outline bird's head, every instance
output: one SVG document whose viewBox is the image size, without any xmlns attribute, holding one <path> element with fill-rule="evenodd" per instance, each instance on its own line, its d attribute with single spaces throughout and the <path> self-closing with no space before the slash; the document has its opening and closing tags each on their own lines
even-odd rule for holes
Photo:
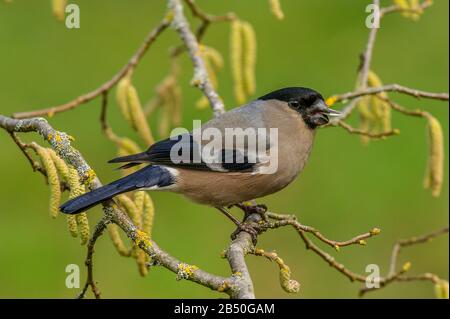
<svg viewBox="0 0 450 319">
<path fill-rule="evenodd" d="M 259 98 L 259 100 L 277 100 L 286 103 L 288 107 L 296 111 L 297 111 L 309 128 L 314 129 L 318 126 L 324 125 L 329 122 L 329 116 L 338 116 L 342 113 L 329 108 L 325 102 L 321 94 L 312 89 L 301 87 L 289 87 L 274 91 Z"/>
</svg>

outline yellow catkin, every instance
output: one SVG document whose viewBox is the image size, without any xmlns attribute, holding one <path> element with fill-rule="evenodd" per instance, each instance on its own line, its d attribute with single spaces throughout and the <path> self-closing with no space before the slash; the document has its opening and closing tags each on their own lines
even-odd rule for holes
<svg viewBox="0 0 450 319">
<path fill-rule="evenodd" d="M 160 95 L 163 101 L 163 105 L 162 112 L 160 116 L 159 126 L 158 127 L 158 131 L 160 138 L 163 138 L 168 136 L 170 132 L 171 120 L 171 115 L 173 107 L 173 98 L 170 91 L 167 86 L 164 86 L 160 91 Z"/>
<path fill-rule="evenodd" d="M 76 215 L 66 215 L 67 226 L 70 234 L 71 234 L 72 237 L 77 237 L 78 235 L 78 228 L 76 219 Z"/>
<path fill-rule="evenodd" d="M 215 70 L 212 66 L 209 60 L 205 59 L 205 67 L 207 71 L 210 81 L 214 88 L 218 88 L 218 84 L 217 75 Z M 203 95 L 196 103 L 196 108 L 201 110 L 202 109 L 206 109 L 209 105 L 209 100 Z"/>
<path fill-rule="evenodd" d="M 410 16 L 412 20 L 417 21 L 420 17 L 423 12 L 423 10 L 420 6 L 420 4 L 419 0 L 409 0 L 409 4 L 411 9 L 415 11 L 413 12 L 412 12 Z"/>
<path fill-rule="evenodd" d="M 87 215 L 85 212 L 76 215 L 76 220 L 81 241 L 82 246 L 83 245 L 87 243 L 89 239 L 90 231 Z"/>
<path fill-rule="evenodd" d="M 424 180 L 424 184 L 425 188 L 430 188 L 433 196 L 437 198 L 440 194 L 443 181 L 444 167 L 444 148 L 442 127 L 437 119 L 429 115 L 428 118 L 429 153 L 428 164 Z"/>
<path fill-rule="evenodd" d="M 139 225 L 139 220 L 140 214 L 136 206 L 132 200 L 126 195 L 122 194 L 122 195 L 117 196 L 117 198 L 122 206 L 124 207 L 128 215 L 131 219 L 135 225 Z"/>
<path fill-rule="evenodd" d="M 130 113 L 128 103 L 128 88 L 130 85 L 130 80 L 128 77 L 124 77 L 124 78 L 120 80 L 117 86 L 116 93 L 116 100 L 119 108 L 122 115 L 127 121 L 131 123 Z"/>
<path fill-rule="evenodd" d="M 131 253 L 131 250 L 126 247 L 120 235 L 118 226 L 114 224 L 109 224 L 108 227 L 108 233 L 114 246 L 120 255 L 127 257 L 129 257 Z"/>
<path fill-rule="evenodd" d="M 56 167 L 52 159 L 50 154 L 47 149 L 39 146 L 36 146 L 36 151 L 41 160 L 46 172 L 51 193 L 50 198 L 49 209 L 51 218 L 56 218 L 59 213 L 59 207 L 61 199 L 61 193 L 60 182 L 57 171 Z"/>
<path fill-rule="evenodd" d="M 444 280 L 441 280 L 435 284 L 435 290 L 436 298 L 441 299 L 449 299 L 449 285 L 448 281 Z"/>
<path fill-rule="evenodd" d="M 143 218 L 142 216 L 144 212 L 145 202 L 148 195 L 145 191 L 136 191 L 134 194 L 134 204 L 136 208 L 137 215 L 134 219 L 135 221 L 135 225 L 141 230 L 143 226 Z M 133 250 L 133 255 L 136 259 L 137 264 L 139 272 L 141 276 L 147 276 L 148 270 L 146 264 L 147 260 L 146 253 L 138 247 L 134 245 Z"/>
<path fill-rule="evenodd" d="M 279 20 L 285 19 L 284 18 L 284 14 L 281 8 L 280 1 L 278 0 L 269 0 L 269 2 L 272 14 Z"/>
<path fill-rule="evenodd" d="M 171 89 L 173 100 L 172 121 L 172 123 L 176 126 L 180 126 L 182 121 L 182 92 L 180 86 L 176 84 L 171 87 Z"/>
<path fill-rule="evenodd" d="M 381 99 L 374 95 L 370 97 L 369 105 L 374 118 L 372 125 L 375 127 L 379 127 L 381 132 L 386 132 L 391 130 L 391 110 L 389 104 Z M 379 77 L 374 71 L 370 70 L 368 74 L 368 87 L 380 87 L 384 85 Z M 382 98 L 387 98 L 387 93 L 383 92 L 378 94 Z"/>
<path fill-rule="evenodd" d="M 145 193 L 144 201 L 143 214 L 143 222 L 142 228 L 144 232 L 148 234 L 151 239 L 152 233 L 152 229 L 154 218 L 154 205 L 152 200 L 149 194 Z"/>
<path fill-rule="evenodd" d="M 402 15 L 407 18 L 411 17 L 411 13 L 409 12 L 410 8 L 410 3 L 409 5 L 408 0 L 394 0 L 394 3 L 400 8 L 404 10 L 406 10 L 402 12 Z"/>
<path fill-rule="evenodd" d="M 144 206 L 144 202 L 146 193 L 145 191 L 137 191 L 135 192 L 134 193 L 134 203 L 139 213 L 139 215 L 137 218 L 139 222 L 136 226 L 140 229 L 142 229 L 142 218 Z"/>
<path fill-rule="evenodd" d="M 222 69 L 224 62 L 223 63 L 223 58 L 220 52 L 213 48 L 204 46 L 203 49 L 203 55 L 209 60 L 216 71 L 220 71 Z"/>
<path fill-rule="evenodd" d="M 206 71 L 207 69 L 208 76 L 214 88 L 217 89 L 218 87 L 218 82 L 217 75 L 219 71 L 223 68 L 223 58 L 219 51 L 211 47 L 204 46 L 200 49 L 201 54 L 204 58 L 205 65 Z M 196 109 L 205 109 L 210 105 L 208 100 L 204 95 L 196 103 Z"/>
<path fill-rule="evenodd" d="M 247 95 L 251 95 L 255 93 L 256 87 L 255 73 L 256 55 L 256 37 L 255 32 L 253 27 L 250 23 L 246 22 L 242 22 L 241 26 L 243 35 L 243 42 L 245 47 L 244 62 L 243 76 L 244 82 L 244 87 Z"/>
<path fill-rule="evenodd" d="M 127 99 L 129 110 L 130 117 L 134 127 L 140 136 L 147 145 L 150 145 L 154 143 L 154 140 L 141 105 L 137 91 L 134 86 L 130 85 L 129 84 L 127 92 Z"/>
<path fill-rule="evenodd" d="M 68 181 L 70 189 L 69 198 L 71 199 L 79 196 L 85 193 L 85 186 L 81 184 L 79 180 L 79 176 L 77 171 L 74 167 L 70 166 L 69 167 Z M 86 244 L 89 238 L 90 231 L 88 219 L 86 213 L 82 213 L 75 216 L 75 219 L 80 237 L 82 245 Z M 72 226 L 73 220 L 68 220 L 69 226 L 69 230 L 73 236 L 73 224 Z"/>
<path fill-rule="evenodd" d="M 59 157 L 53 149 L 47 148 L 47 150 L 49 153 L 52 160 L 53 161 L 61 179 L 62 180 L 67 182 L 68 181 L 69 169 L 67 165 L 63 159 Z"/>
<path fill-rule="evenodd" d="M 291 293 L 296 293 L 299 291 L 300 285 L 296 280 L 291 279 L 291 272 L 289 267 L 285 265 L 282 267 L 280 267 L 280 283 L 282 287 L 286 292 Z"/>
<path fill-rule="evenodd" d="M 371 97 L 364 96 L 359 99 L 357 103 L 357 107 L 359 112 L 360 122 L 360 130 L 366 132 L 370 131 L 370 124 L 372 121 L 373 117 L 369 109 L 369 98 Z M 363 144 L 367 144 L 369 141 L 369 137 L 365 135 L 361 135 L 360 137 L 361 141 Z"/>
<path fill-rule="evenodd" d="M 231 23 L 230 46 L 230 51 L 231 69 L 233 77 L 234 85 L 234 93 L 237 104 L 243 104 L 246 99 L 245 94 L 242 74 L 243 70 L 242 61 L 242 41 L 241 22 L 236 19 Z"/>
<path fill-rule="evenodd" d="M 67 164 L 51 149 L 47 149 L 53 161 L 62 180 L 67 181 L 65 182 L 69 183 L 69 168 Z M 78 235 L 78 229 L 76 216 L 72 215 L 67 215 L 66 218 L 68 230 L 72 237 L 77 237 Z"/>
<path fill-rule="evenodd" d="M 53 13 L 55 17 L 58 21 L 64 21 L 65 15 L 65 8 L 67 4 L 67 1 L 65 0 L 52 0 L 52 7 Z"/>
<path fill-rule="evenodd" d="M 117 139 L 116 144 L 121 148 L 128 154 L 135 154 L 141 152 L 141 150 L 137 143 L 130 139 L 126 137 L 122 137 L 122 138 Z"/>
<path fill-rule="evenodd" d="M 147 255 L 142 249 L 138 248 L 137 247 L 136 254 L 136 260 L 138 267 L 139 272 L 141 276 L 146 276 L 148 272 L 148 269 L 146 264 L 147 260 Z"/>
</svg>

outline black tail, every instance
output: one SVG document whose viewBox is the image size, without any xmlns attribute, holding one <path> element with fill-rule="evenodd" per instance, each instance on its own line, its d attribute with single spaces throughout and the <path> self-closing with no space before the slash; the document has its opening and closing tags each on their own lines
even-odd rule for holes
<svg viewBox="0 0 450 319">
<path fill-rule="evenodd" d="M 70 200 L 60 206 L 61 213 L 70 214 L 78 214 L 92 207 L 117 195 L 140 188 L 148 188 L 153 186 L 160 187 L 168 186 L 174 183 L 174 178 L 168 169 L 158 166 L 150 166 L 145 167 L 138 171 L 102 187 L 96 189 L 92 191 Z"/>
</svg>

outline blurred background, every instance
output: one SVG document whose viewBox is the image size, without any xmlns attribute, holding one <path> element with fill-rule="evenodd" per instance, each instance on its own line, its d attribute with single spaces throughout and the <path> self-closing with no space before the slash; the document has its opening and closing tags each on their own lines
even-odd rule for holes
<svg viewBox="0 0 450 319">
<path fill-rule="evenodd" d="M 429 232 L 448 224 L 448 156 L 445 165 L 445 180 L 441 196 L 435 199 L 422 186 L 427 157 L 426 121 L 393 113 L 393 127 L 401 129 L 401 135 L 363 145 L 358 136 L 351 135 L 340 128 L 328 128 L 319 131 L 311 158 L 300 178 L 280 193 L 258 200 L 277 212 L 296 214 L 301 222 L 319 229 L 331 239 L 344 240 L 377 226 L 383 230 L 380 235 L 367 241 L 367 246 L 349 246 L 338 252 L 319 244 L 350 269 L 363 274 L 367 264 L 379 264 L 382 274 L 387 273 L 391 249 L 397 239 Z M 81 28 L 69 30 L 52 16 L 50 1 L 18 1 L 8 4 L 0 3 L 0 113 L 5 115 L 60 104 L 95 88 L 113 76 L 128 60 L 149 32 L 165 15 L 165 1 L 76 0 L 81 12 Z M 352 90 L 355 84 L 358 56 L 365 47 L 368 31 L 364 24 L 366 0 L 281 1 L 285 16 L 283 21 L 276 20 L 270 12 L 268 1 L 214 1 L 198 0 L 197 4 L 208 13 L 219 14 L 234 11 L 241 19 L 251 22 L 257 33 L 257 92 L 252 99 L 283 86 L 305 86 L 315 88 L 325 96 Z M 73 298 L 80 290 L 65 287 L 65 266 L 72 263 L 81 265 L 83 284 L 86 273 L 84 267 L 85 247 L 69 235 L 64 218 L 51 219 L 48 215 L 49 190 L 40 174 L 33 173 L 28 162 L 4 131 L 0 131 L 0 199 L 1 207 L 0 298 Z M 374 50 L 373 68 L 385 83 L 397 83 L 429 91 L 448 91 L 448 1 L 436 0 L 417 23 L 394 13 L 383 19 Z M 177 195 L 151 193 L 156 207 L 154 238 L 160 246 L 181 260 L 217 274 L 229 275 L 229 266 L 219 255 L 227 245 L 234 226 L 214 209 L 197 205 Z M 293 229 L 285 228 L 263 234 L 257 245 L 266 250 L 275 250 L 291 268 L 293 275 L 301 284 L 300 293 L 292 295 L 285 293 L 279 286 L 277 265 L 263 258 L 252 256 L 247 257 L 257 296 L 263 298 L 356 298 L 359 285 L 350 281 L 304 247 L 303 243 Z M 158 267 L 151 270 L 146 278 L 139 277 L 135 260 L 119 256 L 106 234 L 96 244 L 95 275 L 104 298 L 219 298 L 225 296 L 187 281 L 176 281 L 173 273 Z M 73 146 L 79 149 L 104 183 L 119 177 L 119 172 L 105 162 L 116 155 L 116 147 L 101 134 L 99 121 L 100 103 L 99 99 L 49 119 L 53 126 L 77 138 Z M 154 95 L 154 87 L 169 71 L 168 48 L 181 43 L 172 29 L 164 33 L 151 48 L 137 68 L 133 79 L 142 100 L 146 101 Z M 402 250 L 400 264 L 412 262 L 411 275 L 430 271 L 448 280 L 448 236 L 442 236 L 428 243 Z M 225 69 L 219 76 L 219 91 L 228 109 L 235 105 L 229 62 L 229 23 L 221 23 L 209 27 L 204 43 L 221 51 L 225 59 Z M 185 54 L 182 60 L 183 126 L 191 129 L 193 119 L 208 120 L 212 114 L 209 109 L 199 111 L 193 106 L 201 93 L 189 85 L 193 69 Z M 427 282 L 394 283 L 378 292 L 368 294 L 365 298 L 434 298 L 433 285 Z M 424 108 L 441 121 L 444 130 L 446 153 L 448 149 L 448 103 L 391 94 L 394 100 L 409 108 Z M 109 120 L 116 132 L 138 140 L 137 136 L 119 114 L 115 100 L 111 98 Z M 102 215 L 98 207 L 89 212 L 91 228 Z M 44 141 L 38 135 L 21 135 L 26 140 Z M 349 122 L 357 126 L 357 116 L 353 115 Z M 186 9 L 189 20 L 198 26 Z M 150 120 L 155 126 L 157 117 Z"/>
</svg>

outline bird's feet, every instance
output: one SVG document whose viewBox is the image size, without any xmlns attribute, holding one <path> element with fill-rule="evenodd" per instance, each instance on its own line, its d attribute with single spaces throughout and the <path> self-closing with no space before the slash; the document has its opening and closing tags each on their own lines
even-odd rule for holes
<svg viewBox="0 0 450 319">
<path fill-rule="evenodd" d="M 251 225 L 245 222 L 243 222 L 236 225 L 238 226 L 236 230 L 231 234 L 231 239 L 234 240 L 236 239 L 238 234 L 243 231 L 248 233 L 251 237 L 253 245 L 256 246 L 257 242 L 257 238 L 259 234 L 259 229 L 258 231 L 257 227 Z"/>
<path fill-rule="evenodd" d="M 246 203 L 241 203 L 234 205 L 236 206 L 243 210 L 245 215 L 244 220 L 250 215 L 255 213 L 261 216 L 261 217 L 266 223 L 268 221 L 268 217 L 266 213 L 267 211 L 267 206 L 263 204 L 257 204 L 253 202 L 244 202 Z"/>
</svg>

